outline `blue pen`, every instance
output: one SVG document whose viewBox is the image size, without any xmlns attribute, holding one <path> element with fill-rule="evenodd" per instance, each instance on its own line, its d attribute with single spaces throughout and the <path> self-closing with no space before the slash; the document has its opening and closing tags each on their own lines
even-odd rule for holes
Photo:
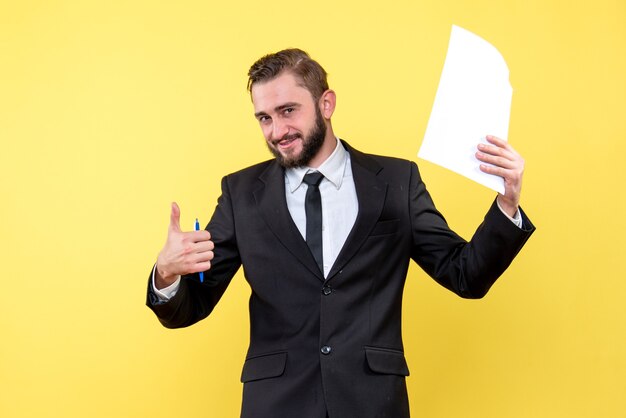
<svg viewBox="0 0 626 418">
<path fill-rule="evenodd" d="M 196 218 L 195 221 L 195 230 L 198 231 L 200 230 L 200 226 L 198 218 Z M 203 283 L 204 277 L 204 276 L 203 272 L 199 272 L 199 278 L 201 283 Z"/>
</svg>

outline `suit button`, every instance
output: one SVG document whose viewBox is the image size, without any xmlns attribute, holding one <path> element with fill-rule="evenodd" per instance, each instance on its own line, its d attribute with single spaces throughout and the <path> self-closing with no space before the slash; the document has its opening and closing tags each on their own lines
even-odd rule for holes
<svg viewBox="0 0 626 418">
<path fill-rule="evenodd" d="M 325 355 L 329 355 L 332 350 L 333 349 L 329 346 L 323 346 L 321 349 L 321 353 Z"/>
<path fill-rule="evenodd" d="M 331 294 L 332 292 L 332 288 L 328 286 L 324 286 L 322 290 L 323 294 L 327 296 Z"/>
</svg>

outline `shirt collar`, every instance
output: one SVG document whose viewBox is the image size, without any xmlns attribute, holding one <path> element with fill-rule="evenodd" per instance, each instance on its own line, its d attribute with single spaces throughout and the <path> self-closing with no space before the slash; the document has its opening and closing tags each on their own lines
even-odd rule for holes
<svg viewBox="0 0 626 418">
<path fill-rule="evenodd" d="M 287 181 L 287 185 L 291 193 L 298 189 L 302 183 L 305 175 L 310 172 L 318 171 L 338 189 L 341 187 L 346 165 L 348 161 L 348 154 L 341 142 L 337 138 L 337 144 L 335 149 L 331 155 L 321 164 L 319 168 L 315 169 L 308 167 L 288 168 L 290 169 L 285 170 L 285 176 Z"/>
</svg>

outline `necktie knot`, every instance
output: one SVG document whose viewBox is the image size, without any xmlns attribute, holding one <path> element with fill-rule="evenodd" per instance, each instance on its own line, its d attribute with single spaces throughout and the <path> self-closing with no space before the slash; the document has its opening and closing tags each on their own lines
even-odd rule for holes
<svg viewBox="0 0 626 418">
<path fill-rule="evenodd" d="M 306 174 L 303 179 L 303 182 L 307 184 L 309 186 L 313 186 L 317 187 L 320 183 L 324 177 L 320 172 L 313 172 Z"/>
</svg>

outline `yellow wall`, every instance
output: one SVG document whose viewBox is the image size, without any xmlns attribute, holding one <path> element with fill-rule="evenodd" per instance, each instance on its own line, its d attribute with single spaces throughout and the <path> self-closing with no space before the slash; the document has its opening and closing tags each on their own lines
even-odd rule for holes
<svg viewBox="0 0 626 418">
<path fill-rule="evenodd" d="M 415 159 L 427 122 L 445 56 L 451 23 L 470 29 L 496 45 L 508 61 L 514 93 L 509 140 L 528 160 L 522 202 L 538 229 L 511 268 L 483 301 L 463 301 L 437 286 L 417 268 L 411 268 L 405 301 L 405 341 L 411 372 L 408 382 L 415 417 L 622 417 L 626 412 L 626 307 L 624 162 L 626 133 L 626 5 L 625 1 L 466 0 L 375 2 L 360 1 L 268 2 L 236 0 L 215 4 L 205 1 L 1 1 L 0 6 L 0 262 L 2 298 L 0 305 L 0 417 L 235 417 L 239 410 L 241 387 L 238 381 L 247 342 L 247 284 L 238 276 L 211 318 L 186 330 L 164 330 L 143 303 L 147 274 L 165 237 L 171 200 L 181 204 L 183 226 L 198 216 L 206 223 L 215 205 L 221 175 L 268 157 L 245 90 L 247 67 L 260 55 L 290 46 L 305 48 L 326 67 L 339 100 L 334 122 L 336 132 L 362 150 Z M 419 162 L 429 190 L 453 227 L 468 238 L 493 199 L 492 192 L 430 163 Z"/>
</svg>

